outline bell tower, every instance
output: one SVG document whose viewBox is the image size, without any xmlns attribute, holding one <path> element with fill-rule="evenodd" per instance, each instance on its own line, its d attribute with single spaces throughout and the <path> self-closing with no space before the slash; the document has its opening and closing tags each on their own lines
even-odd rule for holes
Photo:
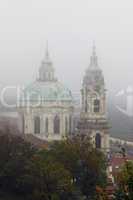
<svg viewBox="0 0 133 200">
<path fill-rule="evenodd" d="M 96 48 L 94 43 L 93 45 L 91 58 L 90 56 L 90 63 L 87 69 L 83 78 L 83 80 L 81 92 L 82 106 L 80 116 L 80 120 L 78 124 L 78 129 L 81 135 L 82 134 L 89 135 L 95 147 L 100 149 L 104 149 L 105 151 L 109 149 L 109 125 L 108 123 L 106 113 L 107 115 L 106 106 L 106 91 L 105 87 L 104 78 L 102 71 L 98 65 L 98 59 L 96 53 Z"/>
</svg>

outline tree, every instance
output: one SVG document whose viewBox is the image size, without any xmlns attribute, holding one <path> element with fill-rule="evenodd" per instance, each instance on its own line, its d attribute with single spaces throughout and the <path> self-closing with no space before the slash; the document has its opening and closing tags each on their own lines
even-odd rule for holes
<svg viewBox="0 0 133 200">
<path fill-rule="evenodd" d="M 64 167 L 61 163 L 57 162 L 53 162 L 53 160 L 48 151 L 43 150 L 43 152 L 39 153 L 38 153 L 33 157 L 26 175 L 24 185 L 32 185 L 32 188 L 31 195 L 28 197 L 32 199 L 43 200 L 66 200 L 71 199 L 72 195 L 72 184 L 71 180 L 72 178 L 70 172 L 64 168 Z"/>
<path fill-rule="evenodd" d="M 116 200 L 127 200 L 125 199 L 130 200 L 132 200 L 133 198 L 133 162 L 129 161 L 126 161 L 125 159 L 125 163 L 124 165 L 118 174 L 116 179 L 118 188 L 117 189 L 115 197 Z"/>
<path fill-rule="evenodd" d="M 7 134 L 9 133 L 5 134 L 1 133 L 0 136 L 0 191 L 3 195 L 6 194 L 13 194 L 15 195 L 21 193 L 21 195 L 24 191 L 24 188 L 22 188 L 20 183 L 23 178 L 25 171 L 30 159 L 34 155 L 35 151 L 34 147 L 29 143 L 25 142 L 22 138 L 15 135 Z"/>
<path fill-rule="evenodd" d="M 86 199 L 91 199 L 95 196 L 96 192 L 96 185 L 98 185 L 103 186 L 106 182 L 106 166 L 105 157 L 101 151 L 94 149 L 90 143 L 90 138 L 86 137 L 77 136 L 67 140 L 54 143 L 51 147 L 50 152 L 53 157 L 54 160 L 63 164 L 66 169 L 71 172 L 74 186 L 80 191 L 81 191 L 82 195 L 86 197 Z"/>
<path fill-rule="evenodd" d="M 24 141 L 21 137 L 15 136 L 8 134 L 2 134 L 0 137 L 0 194 L 2 194 L 2 200 L 8 200 L 9 198 L 15 200 L 72 200 L 79 200 L 80 198 L 89 199 L 93 200 L 96 195 L 96 185 L 103 187 L 105 183 L 106 178 L 105 174 L 106 174 L 105 168 L 106 170 L 105 158 L 101 151 L 94 149 L 90 143 L 89 138 L 79 137 L 78 136 L 62 141 L 51 143 L 48 149 L 35 149 L 31 144 Z"/>
<path fill-rule="evenodd" d="M 23 200 L 23 199 L 30 200 L 66 200 L 71 199 L 72 187 L 72 179 L 71 175 L 68 170 L 65 169 L 64 166 L 57 162 L 53 162 L 52 158 L 47 150 L 43 150 L 43 155 L 39 150 L 34 148 L 31 144 L 26 142 L 20 137 L 8 134 L 1 134 L 0 139 L 0 193 L 2 196 L 2 200 L 6 200 L 10 199 Z"/>
</svg>

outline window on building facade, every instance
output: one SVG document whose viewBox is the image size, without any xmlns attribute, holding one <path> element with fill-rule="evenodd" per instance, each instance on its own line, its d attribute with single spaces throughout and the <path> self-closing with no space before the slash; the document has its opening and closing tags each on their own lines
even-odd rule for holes
<svg viewBox="0 0 133 200">
<path fill-rule="evenodd" d="M 100 112 L 100 100 L 96 99 L 94 101 L 94 111 L 95 113 Z"/>
<path fill-rule="evenodd" d="M 59 134 L 60 132 L 60 120 L 59 116 L 56 115 L 54 119 L 54 132 L 55 134 Z"/>
<path fill-rule="evenodd" d="M 38 116 L 34 118 L 34 132 L 35 134 L 39 134 L 40 132 L 40 116 L 39 118 Z"/>
<path fill-rule="evenodd" d="M 68 120 L 66 116 L 65 118 L 65 132 L 67 135 L 68 131 Z"/>
<path fill-rule="evenodd" d="M 49 125 L 48 118 L 46 118 L 45 123 L 45 132 L 48 133 L 48 127 Z"/>
<path fill-rule="evenodd" d="M 100 149 L 101 147 L 101 137 L 100 133 L 97 133 L 95 139 L 95 147 Z"/>
</svg>

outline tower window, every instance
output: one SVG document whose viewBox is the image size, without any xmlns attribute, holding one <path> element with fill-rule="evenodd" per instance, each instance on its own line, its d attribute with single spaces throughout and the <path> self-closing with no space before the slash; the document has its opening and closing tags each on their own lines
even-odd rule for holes
<svg viewBox="0 0 133 200">
<path fill-rule="evenodd" d="M 100 100 L 96 99 L 94 101 L 94 112 L 96 113 L 100 111 Z"/>
<path fill-rule="evenodd" d="M 60 132 L 60 120 L 59 116 L 56 115 L 54 119 L 54 132 L 55 134 L 59 134 Z"/>
<path fill-rule="evenodd" d="M 101 135 L 98 133 L 97 132 L 95 139 L 95 147 L 100 149 L 101 147 Z"/>
<path fill-rule="evenodd" d="M 34 132 L 35 134 L 39 134 L 40 132 L 40 116 L 39 118 L 38 116 L 34 118 Z"/>
</svg>

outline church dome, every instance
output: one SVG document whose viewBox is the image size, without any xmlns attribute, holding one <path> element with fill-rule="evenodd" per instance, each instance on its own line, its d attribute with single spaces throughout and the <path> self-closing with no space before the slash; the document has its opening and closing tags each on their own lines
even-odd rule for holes
<svg viewBox="0 0 133 200">
<path fill-rule="evenodd" d="M 49 54 L 48 49 L 48 45 L 47 47 L 45 57 L 45 58 L 41 63 L 41 65 L 39 69 L 39 76 L 37 80 L 27 86 L 24 90 L 21 98 L 21 102 L 31 102 L 31 105 L 35 103 L 35 105 L 40 105 L 41 102 L 67 102 L 71 103 L 73 100 L 72 95 L 70 90 L 61 83 L 59 82 L 55 76 L 55 71 L 51 60 Z"/>
<path fill-rule="evenodd" d="M 27 87 L 25 88 L 24 93 L 24 99 L 27 100 L 35 102 L 39 100 L 40 99 L 42 101 L 72 101 L 73 98 L 72 97 L 71 91 L 61 83 L 57 81 L 46 82 L 40 81 L 35 81 Z"/>
</svg>

